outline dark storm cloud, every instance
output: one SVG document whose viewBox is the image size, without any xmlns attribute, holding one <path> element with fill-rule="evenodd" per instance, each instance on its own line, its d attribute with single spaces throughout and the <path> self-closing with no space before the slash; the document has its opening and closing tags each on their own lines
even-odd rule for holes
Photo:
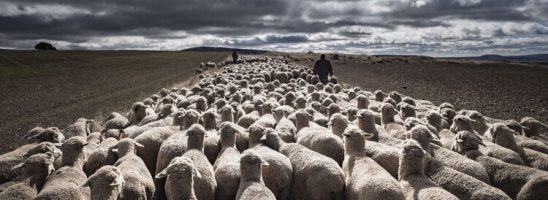
<svg viewBox="0 0 548 200">
<path fill-rule="evenodd" d="M 533 47 L 528 49 L 540 50 L 537 43 L 548 40 L 548 3 L 544 0 L 368 0 L 364 1 L 348 0 L 331 1 L 325 0 L 164 0 L 160 1 L 140 0 L 5 0 L 0 3 L 0 48 L 29 48 L 38 40 L 48 40 L 65 49 L 125 49 L 177 49 L 203 45 L 217 45 L 300 51 L 312 49 L 317 50 L 368 53 L 382 52 L 430 54 L 436 48 L 451 46 L 460 51 L 495 48 L 511 49 Z M 498 45 L 501 41 L 513 42 L 511 47 Z M 478 46 L 476 40 L 493 41 Z"/>
</svg>

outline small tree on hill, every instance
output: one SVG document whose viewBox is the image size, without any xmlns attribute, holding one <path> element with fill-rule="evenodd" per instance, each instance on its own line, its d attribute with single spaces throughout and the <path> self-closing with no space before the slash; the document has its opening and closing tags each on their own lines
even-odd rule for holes
<svg viewBox="0 0 548 200">
<path fill-rule="evenodd" d="M 36 45 L 35 44 L 35 49 L 38 50 L 57 50 L 52 44 L 45 42 L 41 42 Z"/>
</svg>

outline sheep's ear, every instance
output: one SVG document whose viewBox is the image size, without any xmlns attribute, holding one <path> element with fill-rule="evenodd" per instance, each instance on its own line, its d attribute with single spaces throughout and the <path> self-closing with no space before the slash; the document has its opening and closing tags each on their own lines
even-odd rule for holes
<svg viewBox="0 0 548 200">
<path fill-rule="evenodd" d="M 136 146 L 140 148 L 144 148 L 144 145 L 135 141 L 134 144 Z"/>
<path fill-rule="evenodd" d="M 261 163 L 259 163 L 263 166 L 269 166 L 269 163 L 265 160 L 261 158 Z"/>
<path fill-rule="evenodd" d="M 481 145 L 485 147 L 487 146 L 480 140 L 479 142 L 478 140 L 479 145 Z"/>
<path fill-rule="evenodd" d="M 21 163 L 20 163 L 12 167 L 11 170 L 16 170 L 21 169 L 24 165 L 26 163 L 23 162 Z"/>
<path fill-rule="evenodd" d="M 193 176 L 198 178 L 202 178 L 202 176 L 200 172 L 194 167 L 192 169 L 192 174 Z"/>
<path fill-rule="evenodd" d="M 90 185 L 90 181 L 93 176 L 89 178 L 88 179 L 88 180 L 80 186 L 82 188 L 91 186 Z"/>
<path fill-rule="evenodd" d="M 122 175 L 120 175 L 116 177 L 110 184 L 110 186 L 122 186 L 125 182 L 125 181 Z"/>
<path fill-rule="evenodd" d="M 54 145 L 59 148 L 62 147 L 63 143 L 55 143 Z"/>
<path fill-rule="evenodd" d="M 82 144 L 81 147 L 87 146 L 89 143 L 90 142 L 86 142 Z"/>
<path fill-rule="evenodd" d="M 113 149 L 115 148 L 111 149 L 111 152 L 116 153 L 118 152 L 118 149 Z"/>
<path fill-rule="evenodd" d="M 267 137 L 265 133 L 260 139 L 262 141 L 266 141 L 267 139 Z"/>
<path fill-rule="evenodd" d="M 169 168 L 166 168 L 160 172 L 157 174 L 156 174 L 155 178 L 158 179 L 160 179 L 168 176 L 167 169 Z"/>
<path fill-rule="evenodd" d="M 369 139 L 373 137 L 375 135 L 373 133 L 363 132 L 362 130 L 362 133 L 365 138 L 365 139 Z"/>
</svg>

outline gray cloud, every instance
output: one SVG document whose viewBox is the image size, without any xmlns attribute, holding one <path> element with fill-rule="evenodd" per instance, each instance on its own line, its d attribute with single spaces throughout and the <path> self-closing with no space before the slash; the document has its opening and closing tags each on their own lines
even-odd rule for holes
<svg viewBox="0 0 548 200">
<path fill-rule="evenodd" d="M 291 51 L 333 51 L 351 53 L 416 54 L 437 55 L 454 54 L 473 55 L 485 53 L 548 53 L 548 2 L 544 0 L 341 0 L 173 0 L 156 1 L 144 0 L 69 0 L 5 0 L 0 3 L 0 48 L 32 48 L 37 41 L 46 40 L 63 49 L 151 49 L 174 50 L 202 45 L 244 47 Z"/>
</svg>

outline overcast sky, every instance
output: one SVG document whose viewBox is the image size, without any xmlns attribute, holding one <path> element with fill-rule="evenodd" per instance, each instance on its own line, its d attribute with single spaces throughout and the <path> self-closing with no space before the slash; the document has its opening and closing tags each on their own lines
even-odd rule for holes
<svg viewBox="0 0 548 200">
<path fill-rule="evenodd" d="M 317 0 L 0 0 L 0 48 L 32 49 L 38 41 L 47 41 L 62 49 L 130 49 L 175 50 L 198 46 L 218 46 L 251 48 L 286 51 L 298 51 L 335 52 L 361 54 L 416 54 L 436 56 L 460 56 L 490 54 L 514 55 L 519 54 L 548 53 L 548 0 L 343 0 L 339 1 Z"/>
</svg>

